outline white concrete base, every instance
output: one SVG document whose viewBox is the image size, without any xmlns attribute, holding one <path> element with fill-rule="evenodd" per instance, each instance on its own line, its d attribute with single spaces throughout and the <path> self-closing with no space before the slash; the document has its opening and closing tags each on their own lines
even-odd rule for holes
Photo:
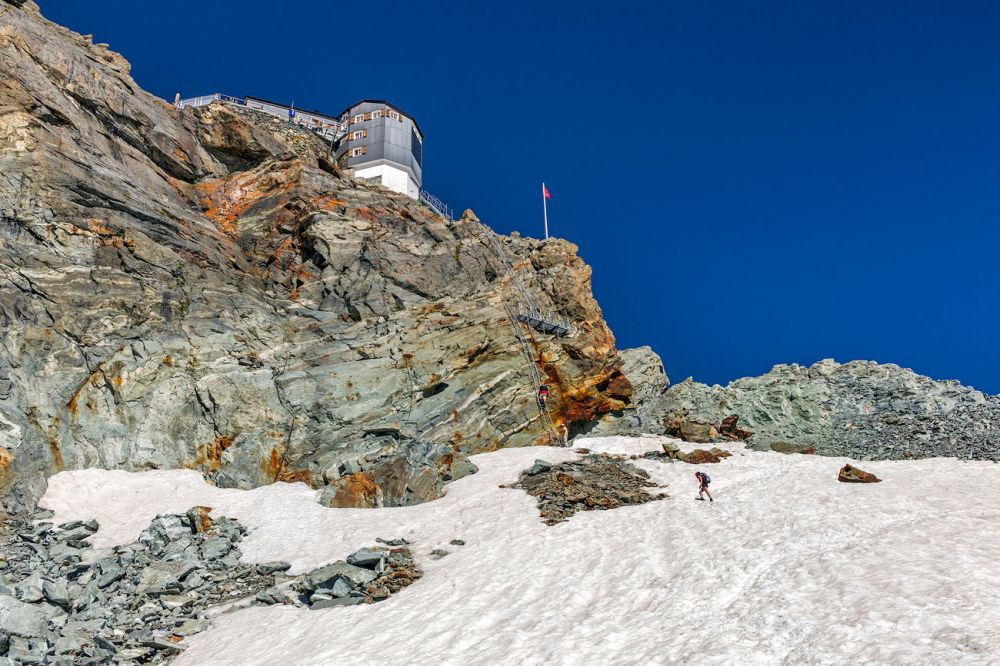
<svg viewBox="0 0 1000 666">
<path fill-rule="evenodd" d="M 379 179 L 382 185 L 390 190 L 405 194 L 414 199 L 419 199 L 419 187 L 406 171 L 386 164 L 382 164 L 374 166 L 354 170 L 354 176 L 358 178 Z"/>
</svg>

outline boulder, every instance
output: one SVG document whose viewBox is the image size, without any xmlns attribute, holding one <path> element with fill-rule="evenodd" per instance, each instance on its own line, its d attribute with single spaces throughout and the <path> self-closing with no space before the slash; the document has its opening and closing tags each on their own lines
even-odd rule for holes
<svg viewBox="0 0 1000 666">
<path fill-rule="evenodd" d="M 148 547 L 153 554 L 158 554 L 172 541 L 188 536 L 192 533 L 192 528 L 185 518 L 175 515 L 157 516 L 140 535 L 138 541 L 143 545 Z"/>
<path fill-rule="evenodd" d="M 44 580 L 42 584 L 42 588 L 45 599 L 50 603 L 68 609 L 71 605 L 71 600 L 67 591 L 66 586 L 62 581 L 54 581 Z"/>
<path fill-rule="evenodd" d="M 799 444 L 780 441 L 776 441 L 771 444 L 770 447 L 773 451 L 785 454 L 815 454 L 816 450 L 815 447 L 809 444 Z"/>
<path fill-rule="evenodd" d="M 553 465 L 547 461 L 536 459 L 532 467 L 525 471 L 524 474 L 528 476 L 536 475 L 550 470 Z"/>
<path fill-rule="evenodd" d="M 287 595 L 278 587 L 272 587 L 261 591 L 256 594 L 255 600 L 265 605 L 282 604 L 286 603 L 288 599 Z"/>
<path fill-rule="evenodd" d="M 43 590 L 43 586 L 44 582 L 40 574 L 36 571 L 13 587 L 17 597 L 22 601 L 30 603 L 41 601 L 44 597 Z"/>
<path fill-rule="evenodd" d="M 748 430 L 738 427 L 739 416 L 734 414 L 722 419 L 718 428 L 719 434 L 731 441 L 744 441 L 748 439 L 752 436 L 752 432 Z"/>
<path fill-rule="evenodd" d="M 685 417 L 677 417 L 666 423 L 666 430 L 667 434 L 679 438 L 684 441 L 695 443 L 708 443 L 714 440 L 718 437 L 718 431 L 713 424 L 688 419 Z"/>
<path fill-rule="evenodd" d="M 192 595 L 161 595 L 159 598 L 161 605 L 168 610 L 179 608 L 184 608 L 193 605 L 197 599 L 197 597 Z"/>
<path fill-rule="evenodd" d="M 27 638 L 45 636 L 47 632 L 50 615 L 45 610 L 50 607 L 39 604 L 29 604 L 6 595 L 0 595 L 0 627 L 3 631 L 13 635 Z"/>
<path fill-rule="evenodd" d="M 682 452 L 679 446 L 675 443 L 671 441 L 667 441 L 662 443 L 662 447 L 664 452 L 669 458 L 674 459 L 678 459 Z"/>
<path fill-rule="evenodd" d="M 680 459 L 684 462 L 692 464 L 707 464 L 720 462 L 721 458 L 716 452 L 722 452 L 718 449 L 707 450 L 699 449 L 695 449 L 681 455 Z"/>
<path fill-rule="evenodd" d="M 318 600 L 311 604 L 310 608 L 314 610 L 319 610 L 333 607 L 358 605 L 364 602 L 364 597 L 358 596 L 347 596 L 338 598 L 323 598 Z"/>
<path fill-rule="evenodd" d="M 200 567 L 200 563 L 192 560 L 172 560 L 170 561 L 156 561 L 144 569 L 140 575 L 137 589 L 155 595 L 179 591 L 183 588 L 180 583 L 187 575 Z"/>
<path fill-rule="evenodd" d="M 232 545 L 229 539 L 219 535 L 212 535 L 205 539 L 201 546 L 200 550 L 202 558 L 207 562 L 223 558 L 230 552 Z"/>
<path fill-rule="evenodd" d="M 271 574 L 277 572 L 284 572 L 290 569 L 290 563 L 283 561 L 272 561 L 256 565 L 258 572 L 264 575 Z"/>
<path fill-rule="evenodd" d="M 389 548 L 373 547 L 375 548 L 362 548 L 348 556 L 346 561 L 350 564 L 356 566 L 377 571 L 380 571 L 389 554 Z"/>
<path fill-rule="evenodd" d="M 194 506 L 186 512 L 187 518 L 191 521 L 193 529 L 197 533 L 205 532 L 212 527 L 213 522 L 209 514 L 212 510 L 212 507 L 202 506 Z"/>
<path fill-rule="evenodd" d="M 343 579 L 353 590 L 356 586 L 373 581 L 376 577 L 376 573 L 368 569 L 343 562 L 337 562 L 314 570 L 305 574 L 302 580 L 302 588 L 308 592 L 332 590 L 337 581 Z"/>
<path fill-rule="evenodd" d="M 853 483 L 879 483 L 881 480 L 873 474 L 861 470 L 849 464 L 845 464 L 839 471 L 838 479 L 840 482 Z"/>
</svg>

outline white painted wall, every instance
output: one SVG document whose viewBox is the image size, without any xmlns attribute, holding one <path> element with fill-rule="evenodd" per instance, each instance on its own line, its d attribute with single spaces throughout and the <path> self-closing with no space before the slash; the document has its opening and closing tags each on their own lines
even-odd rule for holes
<svg viewBox="0 0 1000 666">
<path fill-rule="evenodd" d="M 379 179 L 382 185 L 390 190 L 405 194 L 414 199 L 419 198 L 419 187 L 406 171 L 387 164 L 381 164 L 358 169 L 354 172 L 355 177 L 360 178 Z"/>
</svg>

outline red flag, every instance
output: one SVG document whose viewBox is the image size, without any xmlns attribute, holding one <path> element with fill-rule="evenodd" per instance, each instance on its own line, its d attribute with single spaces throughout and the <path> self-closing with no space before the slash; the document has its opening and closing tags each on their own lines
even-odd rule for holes
<svg viewBox="0 0 1000 666">
<path fill-rule="evenodd" d="M 544 198 L 548 199 L 552 198 L 551 194 L 545 185 L 543 183 L 543 194 Z"/>
</svg>

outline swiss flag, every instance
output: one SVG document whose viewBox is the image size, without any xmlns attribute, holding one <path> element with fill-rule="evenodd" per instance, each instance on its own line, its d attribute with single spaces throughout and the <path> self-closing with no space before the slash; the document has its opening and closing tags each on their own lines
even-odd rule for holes
<svg viewBox="0 0 1000 666">
<path fill-rule="evenodd" d="M 543 194 L 544 198 L 548 199 L 552 198 L 551 194 L 545 185 L 543 183 Z"/>
</svg>

